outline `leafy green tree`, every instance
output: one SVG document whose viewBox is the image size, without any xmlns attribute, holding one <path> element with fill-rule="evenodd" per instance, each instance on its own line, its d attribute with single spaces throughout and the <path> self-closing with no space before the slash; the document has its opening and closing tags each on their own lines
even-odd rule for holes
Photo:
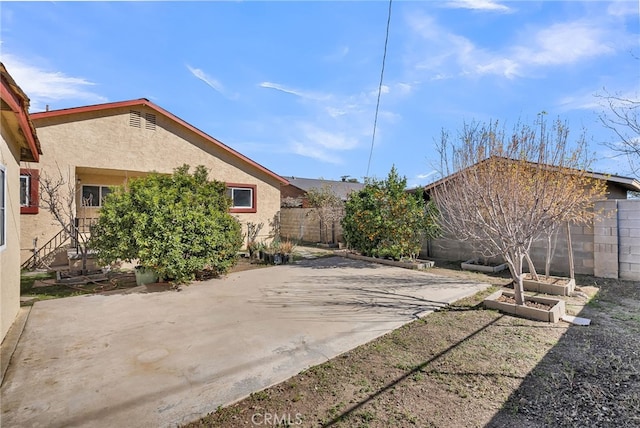
<svg viewBox="0 0 640 428">
<path fill-rule="evenodd" d="M 236 255 L 242 244 L 241 224 L 229 213 L 230 201 L 225 195 L 225 183 L 208 180 L 206 167 L 199 165 L 191 175 L 187 164 L 175 170 L 173 175 L 153 173 L 147 176 L 130 180 L 127 187 L 118 186 L 106 197 L 97 223 L 92 231 L 91 246 L 97 250 L 99 258 L 107 263 L 123 260 L 129 261 L 138 259 L 141 266 L 153 269 L 162 277 L 178 282 L 186 282 L 194 277 L 195 272 L 207 268 L 219 273 L 225 272 L 235 263 Z"/>
<path fill-rule="evenodd" d="M 365 255 L 398 259 L 406 256 L 415 258 L 420 251 L 422 238 L 436 236 L 439 230 L 436 221 L 437 213 L 433 204 L 425 202 L 422 192 L 410 193 L 406 191 L 406 178 L 400 178 L 394 165 L 386 180 L 367 179 L 364 189 L 351 194 L 345 205 L 345 215 L 342 221 L 344 236 L 349 246 Z"/>
</svg>

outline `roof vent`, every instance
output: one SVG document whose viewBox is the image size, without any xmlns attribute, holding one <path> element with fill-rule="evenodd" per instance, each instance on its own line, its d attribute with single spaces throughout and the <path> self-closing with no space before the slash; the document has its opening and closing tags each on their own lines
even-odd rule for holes
<svg viewBox="0 0 640 428">
<path fill-rule="evenodd" d="M 145 127 L 147 130 L 151 130 L 155 131 L 156 127 L 156 115 L 152 113 L 145 113 L 145 118 L 146 120 Z"/>
<path fill-rule="evenodd" d="M 130 126 L 140 128 L 141 126 L 141 112 L 139 111 L 130 110 L 130 114 L 129 123 Z"/>
</svg>

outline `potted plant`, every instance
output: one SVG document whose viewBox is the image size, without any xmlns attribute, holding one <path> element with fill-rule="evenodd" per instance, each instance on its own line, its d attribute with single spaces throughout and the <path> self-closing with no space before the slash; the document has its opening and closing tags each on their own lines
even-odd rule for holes
<svg viewBox="0 0 640 428">
<path fill-rule="evenodd" d="M 141 265 L 137 265 L 134 270 L 135 270 L 136 285 L 140 286 L 150 284 L 158 282 L 159 278 L 158 273 L 154 269 L 146 267 Z"/>
<path fill-rule="evenodd" d="M 270 245 L 269 248 L 269 252 L 271 255 L 270 263 L 273 264 L 281 264 L 282 262 L 282 258 L 280 250 L 280 246 L 281 242 L 278 240 L 273 240 Z"/>
<path fill-rule="evenodd" d="M 292 241 L 286 240 L 281 242 L 280 243 L 279 249 L 282 256 L 282 263 L 285 264 L 289 263 L 289 262 L 291 258 L 291 254 L 295 246 Z"/>
<path fill-rule="evenodd" d="M 254 241 L 250 241 L 247 245 L 247 249 L 249 253 L 249 257 L 250 259 L 254 259 L 256 255 L 257 255 L 260 248 L 260 244 L 258 242 Z"/>
</svg>

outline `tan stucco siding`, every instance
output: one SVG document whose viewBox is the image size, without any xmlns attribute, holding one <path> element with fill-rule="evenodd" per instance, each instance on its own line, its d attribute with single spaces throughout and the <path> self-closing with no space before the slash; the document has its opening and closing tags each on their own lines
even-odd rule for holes
<svg viewBox="0 0 640 428">
<path fill-rule="evenodd" d="M 69 116 L 37 119 L 35 123 L 44 153 L 36 167 L 41 170 L 41 176 L 57 174 L 59 169 L 66 177 L 68 173 L 74 180 L 81 179 L 80 184 L 95 184 L 104 185 L 121 184 L 128 174 L 137 175 L 152 171 L 170 173 L 177 167 L 187 163 L 192 166 L 203 165 L 210 170 L 209 178 L 229 183 L 256 185 L 257 213 L 236 215 L 243 222 L 265 223 L 260 239 L 266 239 L 269 232 L 269 224 L 278 213 L 280 196 L 279 181 L 222 148 L 215 145 L 190 130 L 149 108 L 141 107 L 122 108 L 104 112 L 90 112 Z M 31 216 L 23 215 L 22 260 L 28 258 L 33 238 L 38 236 L 40 243 L 44 243 L 60 229 L 41 208 L 40 214 Z M 140 111 L 142 118 L 139 128 L 130 126 L 130 110 Z M 147 113 L 156 115 L 155 130 L 147 129 L 145 117 Z"/>
<path fill-rule="evenodd" d="M 20 305 L 20 253 L 19 249 L 20 239 L 20 227 L 19 184 L 20 169 L 19 162 L 19 144 L 5 131 L 7 127 L 3 126 L 0 144 L 0 164 L 4 167 L 7 181 L 6 208 L 6 247 L 0 250 L 0 342 L 5 336 L 18 312 Z"/>
</svg>

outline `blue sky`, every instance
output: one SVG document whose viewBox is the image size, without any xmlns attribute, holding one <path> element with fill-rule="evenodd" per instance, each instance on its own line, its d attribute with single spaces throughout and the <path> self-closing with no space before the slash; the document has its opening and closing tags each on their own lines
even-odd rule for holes
<svg viewBox="0 0 640 428">
<path fill-rule="evenodd" d="M 6 67 L 32 100 L 31 112 L 109 102 L 145 97 L 279 174 L 313 178 L 338 179 L 345 174 L 362 180 L 367 172 L 389 2 L 6 2 L 0 2 L 0 55 Z M 455 134 L 465 121 L 501 120 L 509 128 L 520 119 L 531 123 L 541 111 L 568 121 L 574 139 L 585 129 L 598 160 L 591 169 L 627 175 L 627 164 L 599 143 L 614 137 L 598 123 L 598 115 L 603 109 L 597 95 L 607 91 L 637 99 L 640 85 L 640 14 L 638 1 L 533 1 L 501 2 L 489 0 L 406 2 L 396 0 L 392 5 L 391 23 L 376 137 L 369 175 L 384 178 L 394 163 L 411 187 L 435 180 L 438 158 L 434 143 L 443 128 Z"/>
</svg>

